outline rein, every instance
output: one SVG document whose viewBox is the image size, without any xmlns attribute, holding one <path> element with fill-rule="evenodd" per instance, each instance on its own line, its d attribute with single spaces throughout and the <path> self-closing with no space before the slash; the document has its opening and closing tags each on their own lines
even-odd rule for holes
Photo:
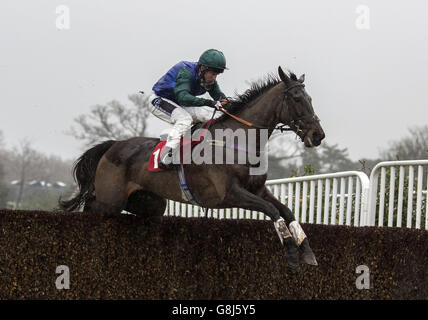
<svg viewBox="0 0 428 320">
<path fill-rule="evenodd" d="M 253 127 L 254 125 L 253 123 L 249 122 L 238 117 L 230 113 L 221 107 L 218 107 L 218 111 L 219 110 L 224 113 L 241 123 L 242 123 L 250 127 Z M 215 109 L 214 114 L 216 111 Z"/>
</svg>

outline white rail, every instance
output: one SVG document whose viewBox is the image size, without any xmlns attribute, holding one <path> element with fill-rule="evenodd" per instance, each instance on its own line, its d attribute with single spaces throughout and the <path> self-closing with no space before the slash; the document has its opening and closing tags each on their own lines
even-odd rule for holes
<svg viewBox="0 0 428 320">
<path fill-rule="evenodd" d="M 301 177 L 271 180 L 265 183 L 271 191 L 282 203 L 286 204 L 294 214 L 297 220 L 303 223 L 307 222 L 321 224 L 348 225 L 352 225 L 356 226 L 365 225 L 367 218 L 367 201 L 369 189 L 369 180 L 366 174 L 356 171 L 348 171 L 336 173 L 315 175 Z"/>
<path fill-rule="evenodd" d="M 407 228 L 414 227 L 420 229 L 422 225 L 428 230 L 428 210 L 427 191 L 428 172 L 424 174 L 425 169 L 428 165 L 428 160 L 413 160 L 409 161 L 388 161 L 379 163 L 374 167 L 370 176 L 369 216 L 369 226 L 391 226 L 402 227 L 403 223 L 403 218 Z M 396 184 L 397 174 L 398 172 L 398 190 Z M 407 195 L 403 192 L 407 188 Z M 415 177 L 415 169 L 417 172 Z"/>
</svg>

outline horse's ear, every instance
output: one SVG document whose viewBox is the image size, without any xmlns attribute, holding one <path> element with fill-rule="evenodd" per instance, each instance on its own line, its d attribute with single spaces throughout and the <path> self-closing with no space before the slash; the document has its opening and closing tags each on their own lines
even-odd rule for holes
<svg viewBox="0 0 428 320">
<path fill-rule="evenodd" d="M 303 83 L 305 79 L 305 74 L 302 74 L 298 80 L 299 82 Z"/>
<path fill-rule="evenodd" d="M 278 68 L 278 72 L 281 80 L 287 85 L 290 83 L 290 79 L 284 72 L 281 67 L 280 65 Z"/>
</svg>

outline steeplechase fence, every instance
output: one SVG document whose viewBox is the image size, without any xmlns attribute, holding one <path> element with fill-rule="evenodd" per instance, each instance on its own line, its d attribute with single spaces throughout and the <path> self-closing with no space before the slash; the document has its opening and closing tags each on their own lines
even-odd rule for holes
<svg viewBox="0 0 428 320">
<path fill-rule="evenodd" d="M 401 163 L 388 164 L 384 163 L 375 168 L 370 179 L 362 173 L 355 171 L 268 181 L 267 186 L 280 201 L 290 207 L 301 222 L 318 262 L 318 267 L 301 265 L 299 272 L 289 272 L 285 251 L 272 224 L 262 213 L 238 209 L 209 210 L 208 215 L 219 219 L 183 219 L 175 216 L 144 219 L 130 214 L 107 219 L 102 214 L 77 212 L 66 213 L 18 210 L 0 210 L 0 276 L 0 299 L 133 299 L 180 300 L 341 299 L 426 299 L 428 295 L 428 234 L 425 230 L 380 227 L 379 226 L 401 226 L 395 219 L 410 222 L 403 226 L 421 228 L 426 217 L 426 186 L 424 162 Z M 200 215 L 199 208 L 185 204 L 170 202 L 166 214 L 192 217 Z M 363 291 L 357 284 L 359 267 L 364 267 L 369 276 Z M 390 210 L 390 202 L 395 210 Z"/>
</svg>

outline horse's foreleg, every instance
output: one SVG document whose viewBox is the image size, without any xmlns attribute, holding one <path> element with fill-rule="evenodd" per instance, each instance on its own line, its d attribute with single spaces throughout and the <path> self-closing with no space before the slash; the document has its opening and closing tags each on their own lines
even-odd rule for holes
<svg viewBox="0 0 428 320">
<path fill-rule="evenodd" d="M 285 220 L 280 216 L 280 212 L 273 204 L 250 192 L 238 186 L 232 187 L 227 196 L 226 202 L 228 206 L 263 212 L 269 216 L 274 221 L 274 225 L 280 239 L 287 249 L 287 262 L 290 267 L 295 268 L 299 267 L 299 259 L 296 244 L 290 232 L 287 227 Z"/>
<path fill-rule="evenodd" d="M 312 265 L 317 265 L 317 261 L 313 252 L 309 245 L 309 242 L 307 237 L 299 223 L 296 221 L 295 217 L 289 208 L 283 204 L 265 187 L 262 194 L 262 198 L 275 206 L 279 210 L 280 214 L 285 220 L 297 245 L 303 250 L 301 260 L 306 263 Z"/>
</svg>

